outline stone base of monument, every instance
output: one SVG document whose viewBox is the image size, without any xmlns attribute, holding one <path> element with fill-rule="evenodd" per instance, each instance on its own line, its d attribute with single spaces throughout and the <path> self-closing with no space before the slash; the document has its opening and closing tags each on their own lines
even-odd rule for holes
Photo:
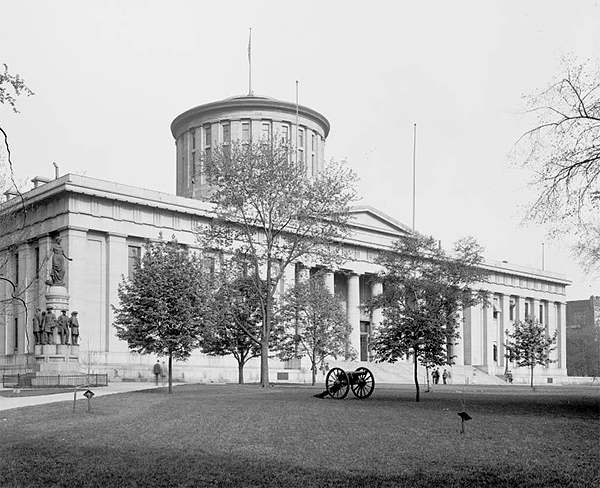
<svg viewBox="0 0 600 488">
<path fill-rule="evenodd" d="M 79 345 L 49 344 L 47 345 L 35 345 L 35 357 L 36 365 L 40 374 L 48 373 L 75 374 L 81 372 L 81 366 L 79 362 Z"/>
<path fill-rule="evenodd" d="M 45 296 L 46 298 L 46 307 L 51 307 L 54 312 L 59 314 L 62 309 L 68 310 L 69 305 L 68 304 L 70 295 L 69 295 L 65 286 L 59 286 L 53 285 L 49 287 L 48 291 Z"/>
</svg>

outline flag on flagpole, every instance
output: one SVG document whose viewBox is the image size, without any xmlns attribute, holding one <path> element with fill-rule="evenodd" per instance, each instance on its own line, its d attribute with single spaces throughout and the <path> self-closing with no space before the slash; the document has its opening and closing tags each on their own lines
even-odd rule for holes
<svg viewBox="0 0 600 488">
<path fill-rule="evenodd" d="M 251 27 L 250 30 L 249 34 L 248 49 L 248 58 L 249 64 L 251 61 Z"/>
</svg>

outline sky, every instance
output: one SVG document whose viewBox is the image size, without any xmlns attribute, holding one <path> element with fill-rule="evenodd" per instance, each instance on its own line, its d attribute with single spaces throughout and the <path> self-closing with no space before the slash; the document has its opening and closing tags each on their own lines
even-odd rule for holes
<svg viewBox="0 0 600 488">
<path fill-rule="evenodd" d="M 0 119 L 9 136 L 16 178 L 22 181 L 38 176 L 54 176 L 53 161 L 61 171 L 175 194 L 175 144 L 169 128 L 174 117 L 193 106 L 248 93 L 248 38 L 252 28 L 252 88 L 255 94 L 295 102 L 298 79 L 300 104 L 321 112 L 332 124 L 325 151 L 327 159 L 344 160 L 359 176 L 360 205 L 370 205 L 411 227 L 413 223 L 413 155 L 416 163 L 415 229 L 450 245 L 462 236 L 474 236 L 485 249 L 485 258 L 562 273 L 574 282 L 567 290 L 568 301 L 600 294 L 600 277 L 583 273 L 563 242 L 550 241 L 541 227 L 523 223 L 524 209 L 535 195 L 527 186 L 528 174 L 508 157 L 520 135 L 534 124 L 524 113 L 523 96 L 543 89 L 560 71 L 562 56 L 574 55 L 581 59 L 600 57 L 600 1 L 524 1 L 402 1 L 350 0 L 206 1 L 178 0 L 58 1 L 0 0 L 0 63 L 6 63 L 12 73 L 19 73 L 36 95 L 18 100 L 19 115 L 1 106 Z"/>
</svg>

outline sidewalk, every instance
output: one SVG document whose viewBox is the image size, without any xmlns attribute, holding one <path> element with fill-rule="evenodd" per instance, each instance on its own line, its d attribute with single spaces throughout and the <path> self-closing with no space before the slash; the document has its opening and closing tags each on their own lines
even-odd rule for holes
<svg viewBox="0 0 600 488">
<path fill-rule="evenodd" d="M 74 394 L 74 390 L 71 388 L 62 393 L 33 396 L 29 396 L 5 398 L 0 396 L 0 411 L 30 406 L 52 403 L 67 401 L 73 401 Z M 167 387 L 157 386 L 152 382 L 109 382 L 108 386 L 102 387 L 89 387 L 96 397 L 113 394 L 123 393 L 161 388 L 169 388 Z M 83 393 L 89 388 L 77 388 L 77 400 L 85 400 Z M 174 387 L 183 383 L 173 383 Z"/>
</svg>

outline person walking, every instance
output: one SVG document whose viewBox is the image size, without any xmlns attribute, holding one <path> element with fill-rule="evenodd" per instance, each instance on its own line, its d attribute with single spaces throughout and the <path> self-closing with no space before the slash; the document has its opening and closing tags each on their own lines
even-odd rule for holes
<svg viewBox="0 0 600 488">
<path fill-rule="evenodd" d="M 448 373 L 446 369 L 444 369 L 442 374 L 443 384 L 447 384 Z"/>
<path fill-rule="evenodd" d="M 155 385 L 158 386 L 159 381 L 159 377 L 161 374 L 162 369 L 159 361 L 157 359 L 157 361 L 153 368 L 153 372 L 155 376 Z"/>
</svg>

